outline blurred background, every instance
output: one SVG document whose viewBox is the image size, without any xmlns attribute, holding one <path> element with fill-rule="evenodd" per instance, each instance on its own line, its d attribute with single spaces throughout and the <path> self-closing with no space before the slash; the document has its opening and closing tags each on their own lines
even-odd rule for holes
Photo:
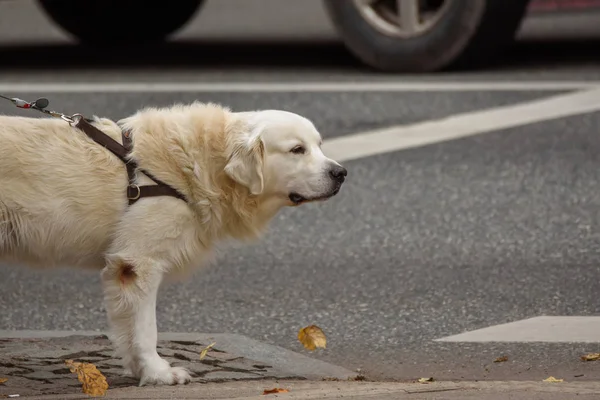
<svg viewBox="0 0 600 400">
<path fill-rule="evenodd" d="M 285 210 L 274 221 L 266 237 L 255 245 L 236 247 L 220 254 L 217 263 L 186 282 L 163 287 L 157 306 L 159 331 L 237 333 L 304 353 L 296 338 L 298 328 L 315 323 L 328 334 L 328 350 L 307 354 L 352 369 L 359 368 L 371 378 L 404 379 L 433 375 L 437 379 L 544 379 L 551 375 L 569 380 L 598 379 L 600 363 L 581 363 L 580 354 L 599 351 L 599 321 L 588 323 L 590 341 L 558 336 L 536 343 L 519 338 L 503 343 L 492 333 L 479 341 L 437 342 L 444 337 L 541 316 L 596 316 L 600 314 L 600 191 L 600 94 L 600 1 L 588 0 L 197 0 L 150 1 L 0 0 L 0 94 L 32 100 L 41 95 L 50 100 L 50 109 L 119 119 L 147 106 L 163 106 L 196 100 L 217 102 L 237 110 L 280 108 L 309 117 L 321 132 L 327 149 L 336 150 L 334 139 L 351 142 L 354 136 L 392 128 L 396 137 L 375 155 L 353 146 L 359 156 L 342 155 L 350 174 L 339 196 L 325 203 Z M 96 271 L 35 270 L 0 264 L 0 330 L 106 330 L 100 282 Z M 0 113 L 41 117 L 2 101 Z M 495 364 L 492 360 L 507 354 L 510 362 Z M 553 331 L 537 325 L 536 333 Z"/>
<path fill-rule="evenodd" d="M 234 64 L 259 65 L 334 66 L 342 69 L 357 68 L 370 72 L 377 71 L 419 73 L 459 68 L 496 68 L 512 63 L 548 63 L 589 62 L 596 59 L 594 45 L 600 38 L 599 16 L 600 2 L 593 0 L 487 0 L 476 2 L 429 0 L 184 0 L 169 3 L 132 1 L 1 0 L 0 5 L 0 47 L 4 66 L 17 64 L 30 67 L 46 63 L 68 66 L 99 62 L 146 66 L 179 64 L 203 69 L 216 65 L 228 69 Z M 62 47 L 79 41 L 87 44 L 112 46 L 113 54 L 100 55 L 81 49 L 68 51 Z M 164 57 L 145 52 L 165 40 L 176 46 L 165 49 Z M 121 57 L 116 47 L 127 46 L 128 57 Z M 515 40 L 524 47 L 515 46 Z M 49 57 L 51 48 L 55 54 Z"/>
</svg>

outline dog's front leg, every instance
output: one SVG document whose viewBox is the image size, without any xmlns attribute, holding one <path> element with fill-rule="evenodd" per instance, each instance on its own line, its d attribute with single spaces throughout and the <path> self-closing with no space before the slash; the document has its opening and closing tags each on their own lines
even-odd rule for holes
<svg viewBox="0 0 600 400">
<path fill-rule="evenodd" d="M 140 386 L 148 384 L 184 384 L 191 380 L 190 374 L 186 369 L 179 367 L 171 367 L 169 363 L 158 355 L 156 348 L 157 342 L 156 301 L 157 295 L 163 276 L 163 267 L 150 260 L 127 262 L 119 259 L 109 261 L 102 273 L 102 280 L 109 323 L 113 335 L 112 340 L 115 345 L 119 355 L 123 357 L 124 367 L 140 380 Z"/>
</svg>

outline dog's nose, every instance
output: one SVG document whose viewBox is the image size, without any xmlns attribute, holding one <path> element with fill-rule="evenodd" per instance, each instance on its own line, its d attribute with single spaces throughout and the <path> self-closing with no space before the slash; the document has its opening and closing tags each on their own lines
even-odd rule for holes
<svg viewBox="0 0 600 400">
<path fill-rule="evenodd" d="M 342 183 L 347 175 L 347 171 L 344 167 L 337 165 L 336 165 L 332 167 L 329 172 L 331 177 L 338 182 Z"/>
</svg>

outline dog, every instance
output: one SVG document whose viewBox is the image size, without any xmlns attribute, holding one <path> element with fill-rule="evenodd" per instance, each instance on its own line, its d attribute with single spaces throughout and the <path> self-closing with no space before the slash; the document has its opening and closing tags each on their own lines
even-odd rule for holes
<svg viewBox="0 0 600 400">
<path fill-rule="evenodd" d="M 0 116 L 0 260 L 40 268 L 59 266 L 97 269 L 100 273 L 111 339 L 125 370 L 139 380 L 139 386 L 150 384 L 168 385 L 189 383 L 191 376 L 187 369 L 172 366 L 157 353 L 156 301 L 158 289 L 166 278 L 187 273 L 213 260 L 215 245 L 226 240 L 254 241 L 261 236 L 274 216 L 285 207 L 294 207 L 312 201 L 324 201 L 338 194 L 348 172 L 340 163 L 325 156 L 321 150 L 322 136 L 310 120 L 295 113 L 280 110 L 234 111 L 219 104 L 194 102 L 166 107 L 146 107 L 118 121 L 94 116 L 90 124 L 121 144 L 123 130 L 130 132 L 132 147 L 129 157 L 139 166 L 135 177 L 137 184 L 156 185 L 155 181 L 140 171 L 144 171 L 175 189 L 184 197 L 166 196 L 144 197 L 129 205 L 125 188 L 129 183 L 124 162 L 75 127 L 60 119 Z"/>
</svg>

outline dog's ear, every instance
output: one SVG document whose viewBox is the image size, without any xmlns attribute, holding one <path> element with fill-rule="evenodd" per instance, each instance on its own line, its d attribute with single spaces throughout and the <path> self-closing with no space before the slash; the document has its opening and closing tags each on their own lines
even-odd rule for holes
<svg viewBox="0 0 600 400">
<path fill-rule="evenodd" d="M 264 189 L 264 179 L 263 175 L 265 150 L 263 141 L 258 134 L 251 134 L 250 137 L 246 136 L 236 141 L 233 145 L 231 154 L 225 169 L 226 174 L 232 179 L 238 183 L 247 187 L 253 195 L 258 195 L 262 193 Z"/>
</svg>

